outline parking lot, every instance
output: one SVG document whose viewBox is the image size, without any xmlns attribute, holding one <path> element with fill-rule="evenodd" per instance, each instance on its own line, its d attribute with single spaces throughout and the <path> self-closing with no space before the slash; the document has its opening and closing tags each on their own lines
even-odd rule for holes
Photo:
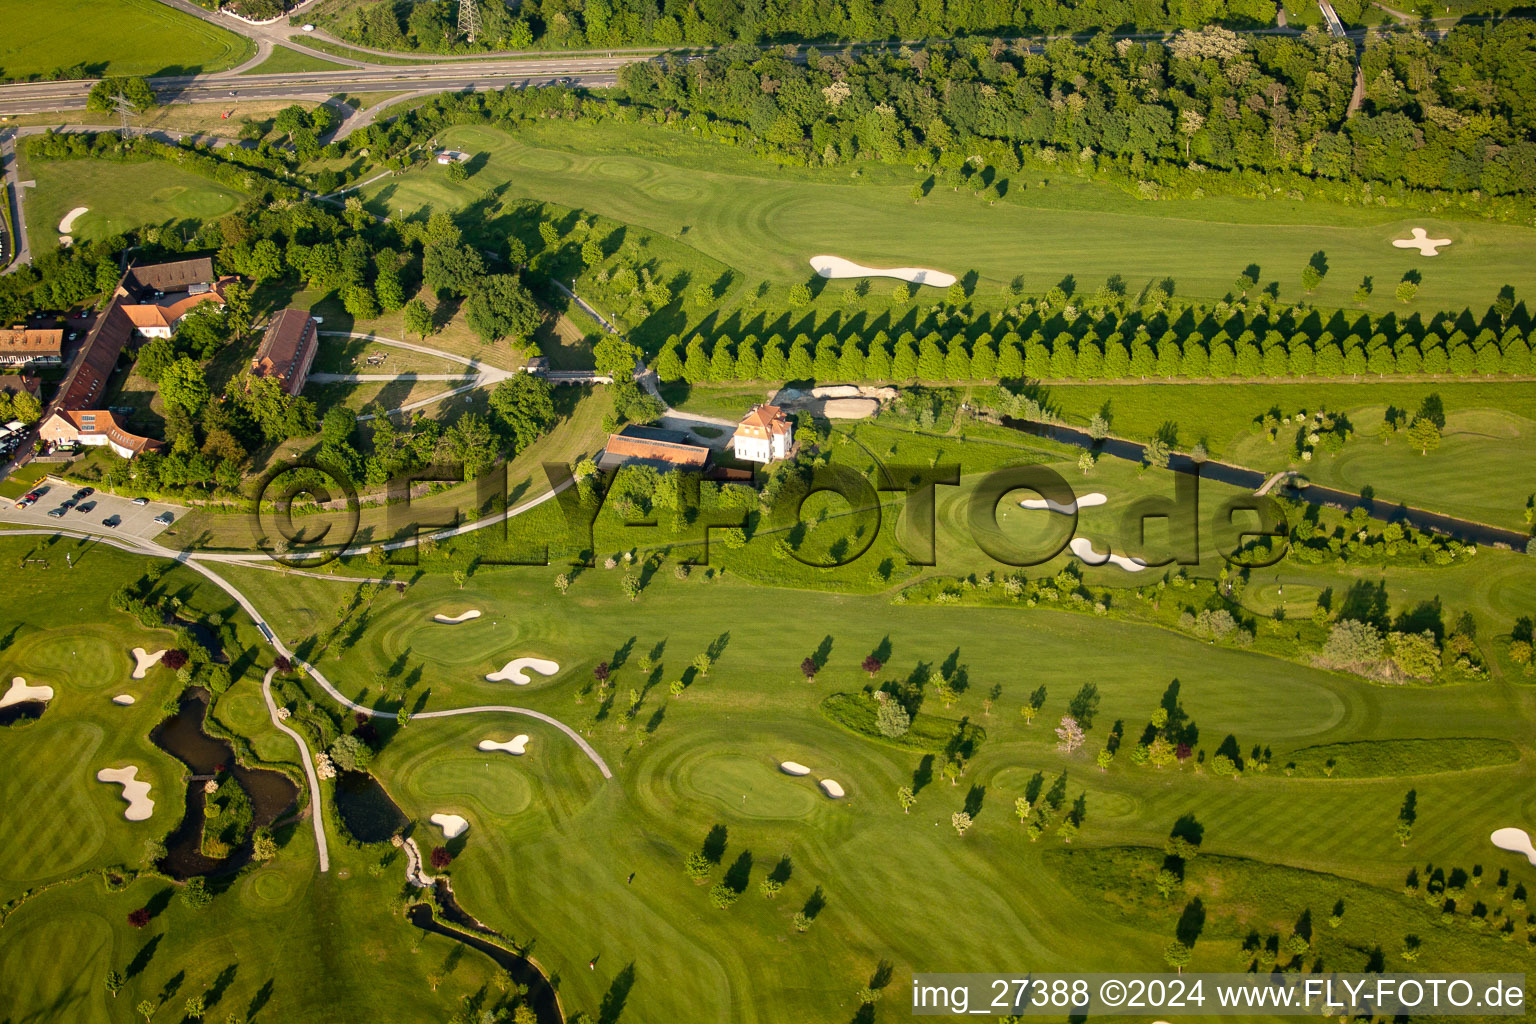
<svg viewBox="0 0 1536 1024">
<path fill-rule="evenodd" d="M 178 521 L 188 512 L 187 507 L 154 501 L 144 506 L 134 505 L 130 498 L 116 496 L 99 490 L 80 501 L 61 518 L 53 518 L 47 515 L 81 489 L 78 485 L 48 477 L 37 489 L 47 488 L 36 503 L 25 509 L 16 509 L 16 498 L 0 499 L 0 523 L 97 533 L 108 536 L 132 536 L 151 540 L 168 527 L 154 521 L 158 515 L 168 512 Z M 107 528 L 102 521 L 115 516 L 119 522 L 116 528 Z M 95 506 L 83 514 L 79 508 L 93 502 Z"/>
</svg>

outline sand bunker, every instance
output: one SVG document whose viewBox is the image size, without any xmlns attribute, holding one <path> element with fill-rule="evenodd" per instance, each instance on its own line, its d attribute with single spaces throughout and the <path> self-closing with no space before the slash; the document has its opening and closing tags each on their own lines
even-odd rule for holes
<svg viewBox="0 0 1536 1024">
<path fill-rule="evenodd" d="M 0 699 L 0 708 L 31 701 L 50 701 L 54 695 L 54 689 L 48 686 L 36 686 L 28 685 L 23 678 L 18 676 L 13 678 L 10 688 Z"/>
<path fill-rule="evenodd" d="M 529 736 L 525 734 L 519 734 L 509 741 L 499 742 L 487 739 L 479 742 L 478 749 L 482 751 L 500 751 L 520 756 L 526 753 L 526 745 L 529 740 Z"/>
<path fill-rule="evenodd" d="M 453 839 L 465 832 L 469 826 L 466 819 L 458 815 L 442 813 L 434 813 L 429 819 L 432 823 L 441 827 L 446 838 Z"/>
<path fill-rule="evenodd" d="M 1406 249 L 1418 249 L 1422 256 L 1438 256 L 1438 248 L 1452 244 L 1452 240 L 1448 238 L 1429 239 L 1426 230 L 1421 227 L 1415 227 L 1411 229 L 1412 238 L 1407 239 L 1396 239 L 1391 243 L 1396 247 Z"/>
<path fill-rule="evenodd" d="M 1510 827 L 1497 830 L 1491 834 L 1490 839 L 1495 846 L 1506 851 L 1522 854 L 1527 857 L 1532 865 L 1536 865 L 1536 849 L 1533 845 L 1530 835 L 1523 829 L 1515 827 Z"/>
<path fill-rule="evenodd" d="M 128 694 L 120 694 L 112 697 L 112 702 L 117 705 L 126 706 L 132 705 L 136 702 L 136 698 L 132 695 Z"/>
<path fill-rule="evenodd" d="M 830 799 L 839 799 L 843 798 L 845 794 L 843 789 L 837 781 L 830 779 L 824 779 L 819 782 L 820 787 Z"/>
<path fill-rule="evenodd" d="M 500 670 L 485 677 L 488 681 L 510 681 L 517 685 L 526 685 L 531 681 L 524 670 L 529 669 L 545 676 L 552 676 L 559 671 L 558 663 L 546 659 L 534 658 L 518 658 L 509 662 Z"/>
<path fill-rule="evenodd" d="M 794 776 L 804 776 L 810 774 L 810 769 L 804 765 L 791 761 L 785 761 L 780 764 L 780 769 L 786 774 Z"/>
<path fill-rule="evenodd" d="M 1078 537 L 1072 540 L 1069 545 L 1070 551 L 1087 564 L 1095 566 L 1110 563 L 1130 572 L 1139 572 L 1146 568 L 1145 564 L 1137 560 L 1114 554 L 1099 555 L 1087 539 Z"/>
<path fill-rule="evenodd" d="M 873 268 L 861 265 L 840 257 L 829 255 L 816 255 L 809 260 L 810 264 L 821 277 L 830 279 L 868 277 L 887 277 L 906 281 L 913 284 L 947 288 L 956 282 L 955 276 L 940 271 L 924 268 Z"/>
<path fill-rule="evenodd" d="M 131 652 L 136 662 L 136 666 L 131 674 L 131 678 L 137 680 L 145 678 L 148 670 L 158 663 L 166 652 L 164 649 L 149 654 L 142 648 L 134 648 Z"/>
<path fill-rule="evenodd" d="M 847 398 L 843 399 L 829 399 L 822 402 L 821 411 L 824 418 L 850 420 L 869 418 L 879 412 L 880 402 L 871 398 Z"/>
<path fill-rule="evenodd" d="M 1031 510 L 1049 509 L 1062 514 L 1073 514 L 1082 508 L 1102 505 L 1107 502 L 1106 496 L 1098 492 L 1092 492 L 1078 497 L 1075 502 L 1063 505 L 1049 499 L 1037 498 L 1020 501 L 1020 507 Z"/>
<path fill-rule="evenodd" d="M 123 768 L 99 770 L 96 777 L 99 781 L 123 785 L 123 797 L 129 805 L 123 816 L 129 821 L 145 821 L 152 816 L 155 802 L 148 797 L 151 788 L 149 783 L 136 780 L 138 767 L 131 765 Z"/>
<path fill-rule="evenodd" d="M 58 228 L 60 235 L 67 235 L 71 234 L 76 219 L 80 216 L 88 212 L 89 208 L 85 207 L 72 208 L 68 213 L 60 222 Z"/>
<path fill-rule="evenodd" d="M 476 609 L 472 609 L 455 616 L 449 616 L 441 614 L 435 614 L 433 617 L 434 621 L 445 624 L 456 624 L 481 617 L 482 612 Z"/>
</svg>

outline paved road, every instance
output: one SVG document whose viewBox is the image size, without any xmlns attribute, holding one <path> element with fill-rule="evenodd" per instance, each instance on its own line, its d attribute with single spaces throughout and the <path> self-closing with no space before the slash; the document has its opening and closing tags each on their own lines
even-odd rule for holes
<svg viewBox="0 0 1536 1024">
<path fill-rule="evenodd" d="M 24 200 L 20 181 L 19 162 L 14 146 L 15 135 L 13 131 L 0 136 L 0 163 L 4 169 L 3 177 L 8 187 L 7 191 L 11 205 L 11 215 L 17 237 L 7 242 L 7 251 L 13 254 L 11 261 L 0 270 L 0 275 L 8 274 L 31 262 L 32 258 L 24 214 Z"/>
<path fill-rule="evenodd" d="M 135 554 L 174 560 L 201 574 L 233 598 L 249 616 L 274 650 L 298 667 L 340 704 L 357 713 L 367 716 L 394 719 L 398 715 L 358 704 L 345 696 L 316 667 L 301 659 L 279 638 L 246 595 L 205 563 L 237 560 L 230 556 L 212 556 L 172 550 L 150 540 L 98 536 L 69 529 L 25 529 L 0 531 L 0 535 L 66 536 L 90 540 Z M 507 705 L 485 705 L 425 712 L 412 716 L 412 720 L 454 717 L 470 714 L 511 714 L 529 717 L 553 726 L 568 736 L 597 767 L 605 779 L 612 779 L 612 773 L 605 761 L 584 737 L 561 721 L 536 710 Z M 274 669 L 268 671 L 263 681 L 263 695 L 274 724 L 298 743 L 311 789 L 312 811 L 321 871 L 328 871 L 328 847 L 324 829 L 322 795 L 309 750 L 302 737 L 281 722 L 269 688 Z M 522 512 L 554 496 L 553 491 L 486 521 L 497 521 Z M 468 532 L 465 527 L 444 534 Z M 468 529 L 484 525 L 471 523 Z"/>
<path fill-rule="evenodd" d="M 299 748 L 303 767 L 309 783 L 311 798 L 311 816 L 316 839 L 320 873 L 327 873 L 329 864 L 327 838 L 324 830 L 322 796 L 318 778 L 310 752 L 304 739 L 301 735 L 284 723 L 278 712 L 278 708 L 271 692 L 271 682 L 278 669 L 275 665 L 266 672 L 262 682 L 262 692 L 273 725 L 280 731 L 292 738 Z"/>
<path fill-rule="evenodd" d="M 1454 517 L 1384 500 L 1368 500 L 1357 494 L 1309 483 L 1298 489 L 1287 489 L 1285 496 L 1346 511 L 1362 506 L 1372 519 L 1384 522 L 1403 522 L 1417 529 L 1450 537 L 1468 544 L 1524 551 L 1532 540 L 1528 535 L 1483 523 Z M 1136 442 L 1113 437 L 1097 442 L 1088 432 L 1066 426 L 1002 417 L 1003 426 L 1133 462 L 1144 462 L 1145 446 Z M 1168 469 L 1251 490 L 1273 486 L 1277 481 L 1256 470 L 1215 461 L 1196 462 L 1188 455 L 1172 454 Z"/>
<path fill-rule="evenodd" d="M 371 421 L 381 415 L 392 416 L 434 404 L 464 393 L 496 384 L 520 372 L 486 365 L 477 360 L 425 346 L 380 336 L 370 333 L 331 331 L 320 331 L 320 336 L 356 338 L 403 349 L 461 364 L 473 371 L 473 379 L 455 388 L 378 413 L 362 413 L 357 418 L 359 422 Z M 372 381 L 417 380 L 441 381 L 464 380 L 471 374 L 445 375 L 441 374 L 402 373 L 398 374 L 310 374 L 310 380 Z"/>
</svg>

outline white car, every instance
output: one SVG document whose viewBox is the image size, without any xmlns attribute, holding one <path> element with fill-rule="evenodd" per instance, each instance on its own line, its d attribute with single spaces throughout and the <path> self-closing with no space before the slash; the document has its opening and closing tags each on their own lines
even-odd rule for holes
<svg viewBox="0 0 1536 1024">
<path fill-rule="evenodd" d="M 168 511 L 162 513 L 155 518 L 154 522 L 158 524 L 167 526 L 173 523 L 174 517 L 172 513 Z"/>
</svg>

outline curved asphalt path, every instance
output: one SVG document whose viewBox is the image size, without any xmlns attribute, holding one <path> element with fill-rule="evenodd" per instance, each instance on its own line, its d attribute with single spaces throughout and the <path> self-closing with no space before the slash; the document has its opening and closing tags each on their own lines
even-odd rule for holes
<svg viewBox="0 0 1536 1024">
<path fill-rule="evenodd" d="M 95 541 L 135 554 L 165 558 L 178 562 L 203 575 L 233 598 L 250 617 L 271 646 L 294 665 L 299 666 L 337 702 L 352 711 L 371 717 L 396 720 L 399 715 L 359 704 L 344 695 L 313 665 L 296 656 L 274 632 L 243 592 L 203 563 L 204 559 L 234 561 L 231 556 L 199 556 L 170 549 L 149 540 L 132 541 L 74 530 L 25 528 L 0 531 L 0 535 L 68 536 Z M 311 792 L 313 825 L 315 830 L 321 873 L 329 870 L 328 846 L 324 830 L 322 797 L 312 757 L 303 738 L 279 719 L 275 702 L 270 693 L 270 683 L 276 670 L 275 665 L 262 680 L 263 695 L 274 725 L 298 744 Z M 508 705 L 485 705 L 424 712 L 411 716 L 412 720 L 490 713 L 521 715 L 549 724 L 567 735 L 598 768 L 605 779 L 612 779 L 612 773 L 601 755 L 576 731 L 558 719 L 536 710 Z M 556 492 L 552 491 L 503 514 L 496 521 L 514 515 L 553 496 Z"/>
</svg>

